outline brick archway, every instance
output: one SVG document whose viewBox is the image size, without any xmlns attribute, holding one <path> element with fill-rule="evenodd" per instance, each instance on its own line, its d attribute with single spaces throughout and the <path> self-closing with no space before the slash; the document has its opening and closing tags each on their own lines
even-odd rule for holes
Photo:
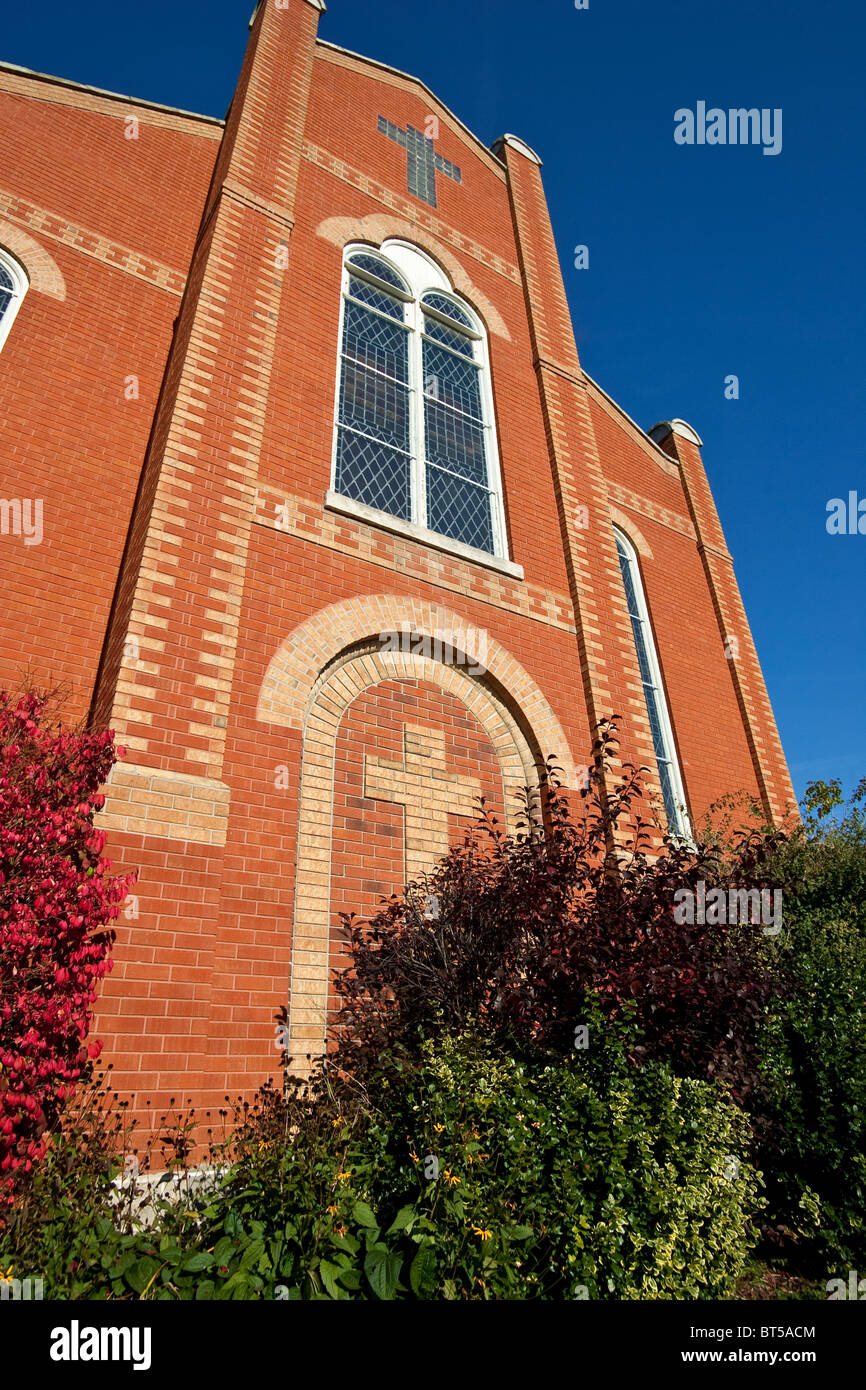
<svg viewBox="0 0 866 1390">
<path fill-rule="evenodd" d="M 410 653 L 354 650 L 332 664 L 316 685 L 306 712 L 299 807 L 298 860 L 295 891 L 289 1021 L 289 1049 L 298 1072 L 307 1070 L 306 1056 L 323 1052 L 326 1042 L 331 902 L 330 892 L 336 738 L 343 716 L 360 694 L 383 681 L 403 679 L 429 681 L 458 699 L 473 715 L 487 735 L 497 757 L 506 799 L 506 825 L 512 829 L 516 792 L 537 779 L 536 760 L 529 743 L 505 704 L 487 687 L 458 668 Z"/>
<path fill-rule="evenodd" d="M 312 617 L 289 635 L 270 663 L 260 694 L 256 716 L 264 722 L 301 729 L 303 736 L 289 1015 L 289 1050 L 299 1071 L 307 1070 L 306 1055 L 322 1053 L 326 1044 L 331 906 L 330 895 L 336 741 L 343 716 L 360 694 L 381 682 L 397 680 L 427 681 L 461 702 L 485 732 L 496 757 L 505 794 L 506 827 L 512 830 L 519 789 L 537 782 L 539 760 L 550 750 L 558 753 L 567 786 L 577 782 L 563 731 L 537 686 L 513 657 L 487 634 L 449 611 L 420 600 L 381 595 L 338 603 Z M 484 674 L 471 675 L 472 666 L 450 664 L 410 650 L 384 650 L 380 634 L 400 630 L 402 624 L 418 634 L 457 633 L 462 652 L 485 655 Z"/>
<path fill-rule="evenodd" d="M 556 754 L 564 786 L 574 789 L 582 785 L 563 728 L 536 682 L 505 647 L 486 631 L 455 612 L 421 598 L 376 593 L 340 601 L 318 611 L 288 635 L 270 661 L 261 686 L 256 713 L 259 721 L 305 731 L 310 707 L 319 684 L 329 676 L 331 664 L 360 643 L 406 629 L 435 641 L 438 634 L 447 633 L 471 660 L 476 656 L 484 667 L 483 687 L 496 692 L 503 707 L 511 710 L 523 728 L 526 741 L 534 746 L 535 757 Z"/>
</svg>

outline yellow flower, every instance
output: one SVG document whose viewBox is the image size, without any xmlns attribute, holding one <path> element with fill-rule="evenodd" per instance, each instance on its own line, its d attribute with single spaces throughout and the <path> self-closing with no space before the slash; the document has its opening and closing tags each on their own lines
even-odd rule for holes
<svg viewBox="0 0 866 1390">
<path fill-rule="evenodd" d="M 473 1226 L 473 1233 L 483 1241 L 489 1240 L 492 1236 L 492 1232 L 484 1228 Z"/>
<path fill-rule="evenodd" d="M 444 1176 L 450 1185 L 456 1185 L 460 1183 L 460 1178 L 452 1173 L 447 1168 L 444 1172 Z"/>
<path fill-rule="evenodd" d="M 335 1228 L 337 1234 L 344 1237 L 347 1233 L 347 1228 L 341 1225 Z"/>
<path fill-rule="evenodd" d="M 444 1130 L 444 1125 L 438 1124 L 434 1124 L 433 1128 L 437 1134 L 441 1134 Z"/>
<path fill-rule="evenodd" d="M 340 1114 L 332 1123 L 334 1127 L 338 1127 L 343 1124 L 343 1118 Z"/>
<path fill-rule="evenodd" d="M 339 1181 L 348 1179 L 352 1176 L 350 1171 L 341 1171 L 336 1175 L 336 1179 Z"/>
<path fill-rule="evenodd" d="M 417 1154 L 414 1150 L 410 1150 L 410 1157 L 415 1163 L 419 1162 L 419 1158 Z"/>
<path fill-rule="evenodd" d="M 0 1266 L 0 1282 L 7 1283 L 12 1281 L 12 1272 L 13 1266 L 11 1263 L 4 1275 L 2 1271 L 2 1266 Z"/>
<path fill-rule="evenodd" d="M 337 1213 L 339 1209 L 338 1205 L 329 1205 L 327 1209 L 328 1213 L 333 1215 Z"/>
</svg>

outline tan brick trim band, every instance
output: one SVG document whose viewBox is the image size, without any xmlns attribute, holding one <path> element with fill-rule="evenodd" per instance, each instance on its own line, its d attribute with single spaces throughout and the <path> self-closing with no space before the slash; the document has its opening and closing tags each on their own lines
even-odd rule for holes
<svg viewBox="0 0 866 1390">
<path fill-rule="evenodd" d="M 106 802 L 98 821 L 101 829 L 217 846 L 225 846 L 230 798 L 230 787 L 212 779 L 118 762 L 114 767 L 104 790 Z"/>
<path fill-rule="evenodd" d="M 305 497 L 291 495 L 260 480 L 255 499 L 255 524 L 358 558 L 378 568 L 421 579 L 437 587 L 465 595 L 471 593 L 472 599 L 572 633 L 576 630 L 569 596 L 546 587 L 500 576 L 473 563 L 406 538 L 387 533 L 372 523 L 339 515 Z"/>
<path fill-rule="evenodd" d="M 607 486 L 608 495 L 623 506 L 694 541 L 697 539 L 697 533 L 690 519 L 658 504 L 623 486 L 608 481 Z M 631 520 L 628 525 L 634 529 L 634 524 Z"/>
<path fill-rule="evenodd" d="M 441 242 L 448 242 L 457 250 L 464 252 L 513 282 L 519 283 L 519 272 L 516 267 L 467 236 L 450 227 L 439 219 L 399 196 L 335 156 L 308 141 L 304 144 L 304 158 L 324 169 L 351 187 L 360 190 L 376 201 L 387 206 L 411 224 L 413 239 L 417 239 L 420 231 L 425 229 Z"/>
<path fill-rule="evenodd" d="M 0 214 L 15 223 L 23 225 L 98 261 L 114 270 L 122 272 L 171 294 L 181 296 L 185 285 L 185 274 L 123 245 L 111 241 L 100 233 L 84 229 L 66 219 L 64 215 L 45 209 L 9 192 L 0 190 Z"/>
</svg>

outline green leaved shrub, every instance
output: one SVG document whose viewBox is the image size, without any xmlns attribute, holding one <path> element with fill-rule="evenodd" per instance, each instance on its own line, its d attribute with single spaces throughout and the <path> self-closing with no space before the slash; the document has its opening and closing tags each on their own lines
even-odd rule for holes
<svg viewBox="0 0 866 1390">
<path fill-rule="evenodd" d="M 763 1043 L 763 1068 L 767 1086 L 753 1097 L 750 1105 L 758 1139 L 757 1153 L 767 1181 L 769 1248 L 806 1272 L 829 1277 L 839 1268 L 861 1267 L 866 1260 L 866 821 L 860 808 L 866 789 L 862 783 L 841 823 L 823 823 L 841 799 L 834 784 L 813 784 L 806 798 L 806 826 L 779 850 L 774 871 L 783 891 L 784 930 L 780 938 L 780 965 L 792 983 L 771 1013 Z"/>
</svg>

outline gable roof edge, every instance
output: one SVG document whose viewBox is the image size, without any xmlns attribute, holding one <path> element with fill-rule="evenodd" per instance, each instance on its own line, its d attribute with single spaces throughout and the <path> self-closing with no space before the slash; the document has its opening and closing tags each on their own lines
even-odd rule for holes
<svg viewBox="0 0 866 1390">
<path fill-rule="evenodd" d="M 216 126 L 223 127 L 225 123 L 223 119 L 120 93 L 34 70 L 24 66 L 0 60 L 0 71 L 8 71 L 22 76 L 133 105 L 207 123 Z"/>
<path fill-rule="evenodd" d="M 502 172 L 507 172 L 506 165 L 446 104 L 418 77 L 383 62 L 368 57 L 317 37 L 316 45 L 344 55 L 362 63 L 402 78 L 418 87 L 437 104 Z"/>
</svg>

